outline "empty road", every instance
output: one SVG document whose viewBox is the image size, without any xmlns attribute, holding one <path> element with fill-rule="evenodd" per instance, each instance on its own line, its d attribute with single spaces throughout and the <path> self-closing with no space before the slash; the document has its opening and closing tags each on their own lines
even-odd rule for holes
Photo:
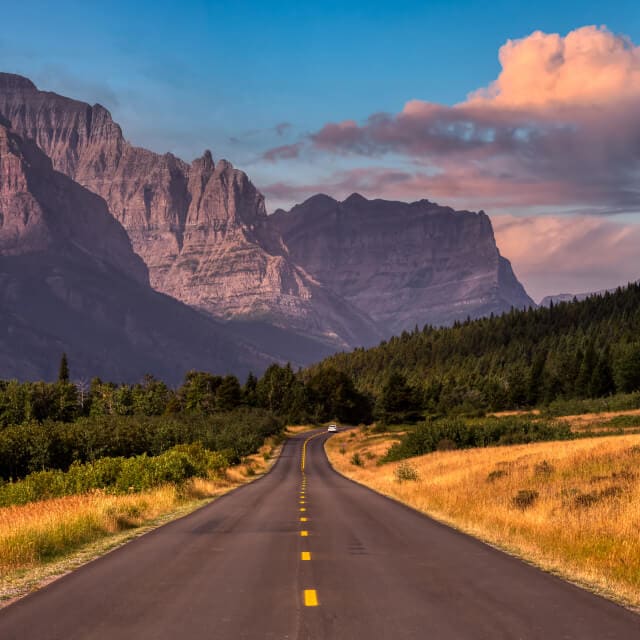
<svg viewBox="0 0 640 640">
<path fill-rule="evenodd" d="M 325 640 L 394 639 L 475 640 L 522 639 L 631 640 L 640 638 L 640 616 L 529 566 L 339 476 L 330 467 L 323 451 L 324 432 L 310 439 L 308 434 L 289 439 L 270 474 L 221 498 L 194 513 L 139 538 L 0 611 L 1 640 L 228 639 L 321 639 Z"/>
</svg>

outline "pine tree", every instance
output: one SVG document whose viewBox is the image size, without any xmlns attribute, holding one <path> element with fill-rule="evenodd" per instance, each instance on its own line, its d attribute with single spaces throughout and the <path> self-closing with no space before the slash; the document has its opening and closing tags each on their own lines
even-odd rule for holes
<svg viewBox="0 0 640 640">
<path fill-rule="evenodd" d="M 59 368 L 58 379 L 59 382 L 69 382 L 70 376 L 67 357 L 66 353 L 63 353 L 61 359 Z"/>
</svg>

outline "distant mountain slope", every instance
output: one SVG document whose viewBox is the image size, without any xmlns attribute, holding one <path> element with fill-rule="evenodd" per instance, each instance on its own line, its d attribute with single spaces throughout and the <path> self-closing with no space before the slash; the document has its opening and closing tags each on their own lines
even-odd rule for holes
<svg viewBox="0 0 640 640">
<path fill-rule="evenodd" d="M 512 307 L 521 308 L 535 305 L 516 278 L 508 261 L 500 255 L 496 246 L 490 219 L 482 212 L 455 211 L 424 200 L 410 204 L 383 200 L 368 200 L 354 193 L 341 203 L 325 195 L 316 195 L 288 212 L 278 210 L 269 220 L 281 234 L 291 257 L 318 281 L 372 317 L 388 336 L 416 326 L 449 324 L 455 320 L 504 312 Z"/>
<path fill-rule="evenodd" d="M 224 327 L 181 303 L 150 288 L 145 264 L 132 250 L 129 239 L 119 223 L 110 215 L 105 201 L 52 168 L 50 161 L 35 144 L 24 140 L 0 122 L 0 378 L 53 378 L 62 351 L 67 351 L 76 377 L 99 375 L 110 379 L 133 381 L 150 372 L 172 382 L 179 382 L 188 369 L 197 368 L 242 374 L 264 368 L 269 360 L 240 341 Z"/>
</svg>

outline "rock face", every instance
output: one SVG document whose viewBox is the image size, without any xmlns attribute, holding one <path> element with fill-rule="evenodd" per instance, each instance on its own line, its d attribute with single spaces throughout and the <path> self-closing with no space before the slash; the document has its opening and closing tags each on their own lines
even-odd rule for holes
<svg viewBox="0 0 640 640">
<path fill-rule="evenodd" d="M 0 73 L 0 112 L 23 137 L 33 140 L 51 159 L 55 168 L 103 198 L 112 214 L 128 232 L 134 249 L 148 267 L 151 285 L 156 289 L 222 319 L 266 320 L 277 326 L 304 333 L 340 348 L 375 343 L 381 336 L 369 318 L 316 283 L 291 261 L 279 237 L 268 223 L 263 197 L 245 175 L 223 159 L 215 164 L 209 151 L 190 165 L 170 154 L 160 155 L 128 144 L 106 109 L 38 90 L 28 79 Z"/>
<path fill-rule="evenodd" d="M 449 324 L 454 320 L 503 312 L 513 307 L 535 306 L 513 274 L 510 263 L 499 255 L 490 220 L 483 212 L 456 211 L 424 200 L 412 203 L 370 200 L 354 193 L 342 203 L 324 195 L 316 195 L 288 212 L 276 211 L 270 221 L 282 236 L 292 259 L 317 280 L 367 314 L 389 335 L 427 323 L 436 325 Z"/>
<path fill-rule="evenodd" d="M 53 378 L 61 352 L 67 351 L 77 377 L 100 375 L 108 379 L 135 381 L 149 371 L 175 384 L 191 368 L 234 372 L 240 375 L 265 367 L 269 360 L 243 344 L 224 327 L 174 299 L 156 292 L 149 286 L 146 265 L 133 251 L 127 233 L 111 215 L 104 200 L 52 168 L 51 162 L 34 143 L 23 139 L 7 127 L 5 122 L 0 124 L 0 378 Z"/>
<path fill-rule="evenodd" d="M 51 206 L 63 219 L 79 212 L 101 211 L 65 227 L 89 253 L 141 282 L 147 278 L 153 288 L 227 323 L 234 336 L 250 337 L 260 352 L 276 347 L 277 354 L 303 365 L 338 349 L 368 346 L 392 334 L 424 323 L 447 324 L 455 320 L 533 304 L 496 247 L 490 220 L 484 213 L 457 212 L 424 200 L 411 204 L 365 199 L 355 194 L 342 203 L 320 194 L 286 212 L 267 216 L 263 197 L 245 174 L 224 160 L 214 161 L 210 151 L 189 164 L 170 154 L 161 155 L 130 145 L 106 109 L 38 90 L 28 79 L 0 72 L 0 115 L 23 140 L 33 141 L 32 148 L 42 150 L 58 173 L 56 194 L 38 194 L 46 180 L 34 176 L 26 191 L 18 183 L 23 178 L 7 164 L 6 184 L 10 195 L 17 189 L 29 194 L 9 216 L 0 232 L 4 255 L 28 250 L 45 250 L 55 227 L 38 221 Z M 120 224 L 142 262 L 116 242 L 103 246 L 94 237 L 124 236 Z M 39 198 L 41 212 L 28 211 L 28 197 Z M 119 230 L 104 228 L 107 209 Z M 81 196 L 69 184 L 82 184 L 82 203 L 69 200 Z M 304 353 L 298 360 L 292 351 Z"/>
</svg>

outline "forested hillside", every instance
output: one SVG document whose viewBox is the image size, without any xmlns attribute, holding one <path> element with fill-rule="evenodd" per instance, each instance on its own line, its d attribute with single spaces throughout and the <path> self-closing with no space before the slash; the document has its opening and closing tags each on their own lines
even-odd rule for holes
<svg viewBox="0 0 640 640">
<path fill-rule="evenodd" d="M 627 393 L 640 389 L 640 285 L 633 284 L 623 289 L 584 300 L 524 311 L 514 310 L 501 316 L 457 323 L 450 328 L 438 329 L 429 326 L 402 334 L 375 348 L 334 355 L 305 371 L 305 377 L 316 377 L 324 371 L 338 371 L 352 378 L 357 388 L 376 398 L 378 415 L 411 411 L 439 413 L 514 409 L 550 403 L 558 399 L 598 398 L 619 392 Z"/>
</svg>

